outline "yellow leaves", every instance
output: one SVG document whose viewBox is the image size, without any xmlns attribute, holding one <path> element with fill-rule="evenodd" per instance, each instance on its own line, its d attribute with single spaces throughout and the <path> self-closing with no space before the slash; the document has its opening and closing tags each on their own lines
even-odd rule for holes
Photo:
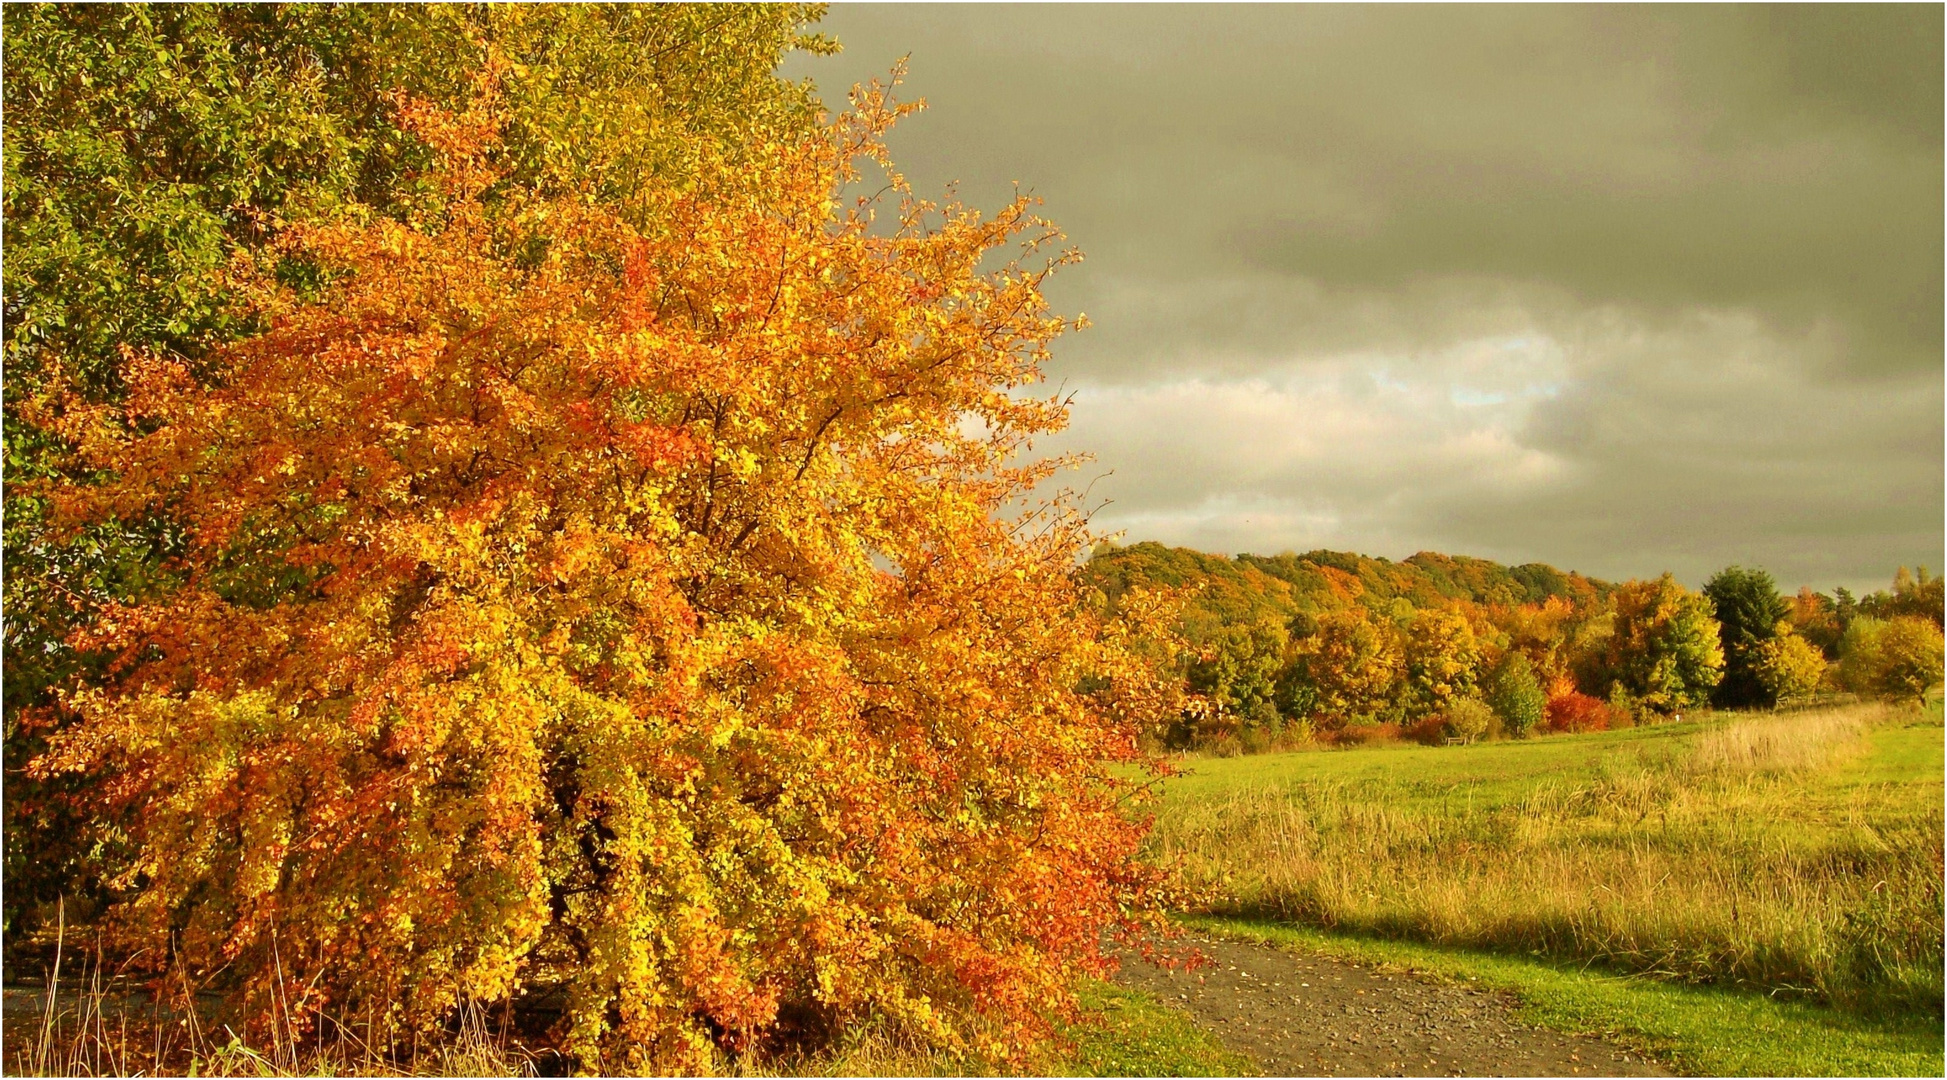
<svg viewBox="0 0 1947 1080">
<path fill-rule="evenodd" d="M 833 213 L 831 194 L 899 112 L 879 88 L 821 144 L 773 147 L 774 186 L 717 196 L 649 185 L 641 227 L 578 197 L 491 208 L 476 199 L 489 156 L 479 119 L 413 114 L 448 153 L 451 217 L 417 231 L 355 223 L 293 235 L 292 251 L 344 270 L 320 304 L 289 303 L 266 333 L 216 358 L 234 377 L 202 388 L 157 367 L 144 400 L 154 431 L 98 415 L 79 424 L 124 474 L 73 515 L 165 506 L 191 533 L 180 588 L 132 610 L 114 633 L 131 661 L 110 686 L 70 696 L 84 723 L 38 767 L 122 770 L 142 817 L 138 840 L 151 864 L 176 866 L 145 893 L 154 933 L 178 904 L 202 911 L 212 948 L 261 973 L 257 934 L 235 905 L 264 902 L 337 1000 L 376 999 L 403 982 L 491 995 L 546 976 L 568 983 L 571 1044 L 592 1055 L 645 1046 L 697 1048 L 704 1015 L 738 1039 L 754 1036 L 786 1002 L 844 1017 L 875 1008 L 945 1040 L 985 1029 L 1032 1037 L 1095 953 L 1103 926 L 1141 910 L 1153 875 L 1134 860 L 1139 833 L 1114 805 L 1127 787 L 1103 763 L 1138 759 L 1136 735 L 1182 700 L 1156 667 L 1167 656 L 1168 600 L 1136 595 L 1110 620 L 1082 597 L 1071 568 L 1091 537 L 1071 504 L 1058 500 L 1024 521 L 1003 516 L 1049 469 L 1016 461 L 1031 435 L 1061 426 L 1064 405 L 1008 393 L 1037 380 L 1047 341 L 1062 331 L 1038 292 L 1046 266 L 978 272 L 987 252 L 1025 237 L 1030 253 L 1055 235 L 1018 203 L 992 218 L 902 198 L 902 227 L 890 236 Z M 308 574 L 251 606 L 214 585 L 245 536 L 264 565 Z M 546 245 L 548 259 L 523 264 L 496 239 L 509 220 Z M 410 1007 L 428 1025 L 451 998 L 439 989 Z"/>
</svg>

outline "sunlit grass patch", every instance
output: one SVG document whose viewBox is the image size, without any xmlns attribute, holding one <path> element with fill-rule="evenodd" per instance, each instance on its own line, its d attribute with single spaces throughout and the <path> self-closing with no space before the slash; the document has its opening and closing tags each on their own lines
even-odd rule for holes
<svg viewBox="0 0 1947 1080">
<path fill-rule="evenodd" d="M 1941 729 L 1916 716 L 1863 708 L 1452 748 L 1409 747 L 1198 761 L 1165 792 L 1151 844 L 1203 910 L 1372 935 L 1589 961 L 1670 980 L 1743 986 L 1849 1006 L 1939 1010 L 1942 992 Z"/>
<path fill-rule="evenodd" d="M 1885 707 L 1867 706 L 1798 715 L 1757 716 L 1715 726 L 1697 736 L 1691 766 L 1702 771 L 1739 772 L 1782 772 L 1816 770 L 1861 750 L 1869 721 L 1884 718 Z"/>
</svg>

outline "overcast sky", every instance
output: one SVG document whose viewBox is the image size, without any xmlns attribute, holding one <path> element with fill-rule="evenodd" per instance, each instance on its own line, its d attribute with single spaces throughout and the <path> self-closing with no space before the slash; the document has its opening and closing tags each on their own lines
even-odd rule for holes
<svg viewBox="0 0 1947 1080">
<path fill-rule="evenodd" d="M 1337 548 L 1400 558 L 1423 549 L 1553 565 L 1618 580 L 1670 570 L 1693 585 L 1730 562 L 1766 567 L 1785 585 L 1883 587 L 1898 564 L 1941 566 L 1943 545 L 1942 8 L 1741 8 L 836 5 L 822 23 L 845 47 L 835 59 L 793 58 L 786 73 L 816 79 L 827 102 L 910 53 L 907 93 L 929 104 L 892 134 L 894 159 L 924 195 L 957 180 L 966 202 L 996 208 L 1019 180 L 1088 257 L 1049 290 L 1058 308 L 1096 324 L 1059 344 L 1050 378 L 1077 393 L 1071 428 L 1058 447 L 1093 451 L 1098 528 L 1223 553 Z"/>
</svg>

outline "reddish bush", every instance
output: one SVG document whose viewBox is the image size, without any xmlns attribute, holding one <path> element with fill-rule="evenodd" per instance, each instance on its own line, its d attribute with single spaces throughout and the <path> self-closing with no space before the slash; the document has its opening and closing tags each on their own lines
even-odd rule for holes
<svg viewBox="0 0 1947 1080">
<path fill-rule="evenodd" d="M 1610 707 L 1599 699 L 1572 691 L 1550 698 L 1545 709 L 1546 725 L 1549 730 L 1560 732 L 1587 732 L 1607 730 L 1611 725 L 1612 716 Z"/>
<path fill-rule="evenodd" d="M 1402 737 L 1402 730 L 1400 725 L 1388 723 L 1374 723 L 1372 724 L 1350 724 L 1339 730 L 1334 737 L 1335 741 L 1342 745 L 1362 745 L 1379 742 L 1395 741 Z"/>
<path fill-rule="evenodd" d="M 1403 737 L 1422 744 L 1436 746 L 1443 744 L 1447 736 L 1445 716 L 1435 714 L 1404 728 L 1402 733 Z"/>
</svg>

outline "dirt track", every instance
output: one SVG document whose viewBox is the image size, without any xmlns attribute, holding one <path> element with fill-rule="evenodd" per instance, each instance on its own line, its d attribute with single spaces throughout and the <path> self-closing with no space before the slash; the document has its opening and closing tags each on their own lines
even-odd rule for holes
<svg viewBox="0 0 1947 1080">
<path fill-rule="evenodd" d="M 1127 956 L 1116 982 L 1152 993 L 1191 1014 L 1232 1049 L 1249 1056 L 1267 1076 L 1446 1076 L 1463 1075 L 1564 1076 L 1666 1076 L 1671 1074 L 1631 1050 L 1591 1037 L 1569 1035 L 1524 1024 L 1514 1017 L 1510 1000 L 1494 992 L 1402 974 L 1388 974 L 1326 957 L 1196 935 L 1185 939 L 1213 962 L 1195 971 L 1170 970 Z"/>
</svg>

